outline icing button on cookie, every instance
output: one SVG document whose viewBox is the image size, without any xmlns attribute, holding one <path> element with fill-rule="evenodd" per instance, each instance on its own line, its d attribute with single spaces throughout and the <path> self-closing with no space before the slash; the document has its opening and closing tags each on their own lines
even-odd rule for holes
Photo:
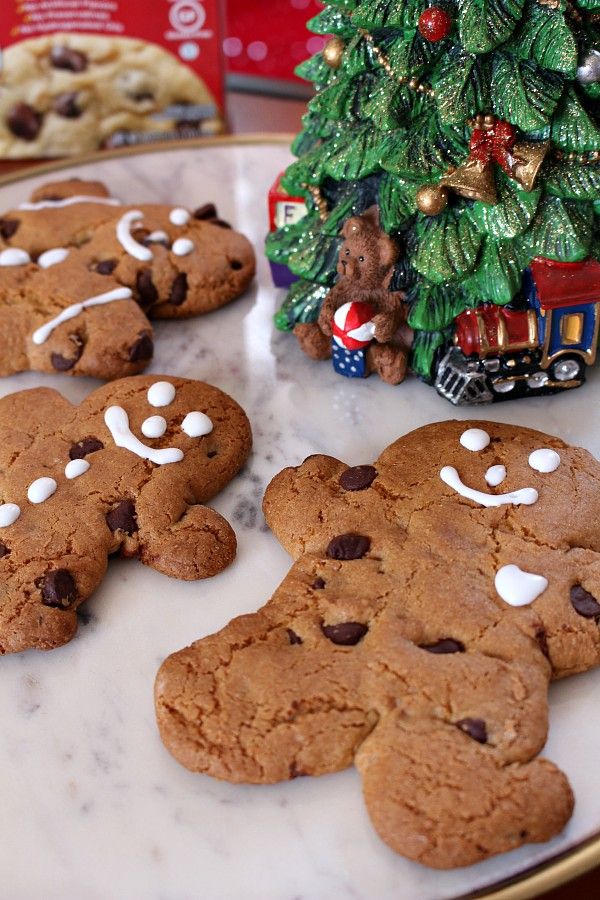
<svg viewBox="0 0 600 900">
<path fill-rule="evenodd" d="M 594 596 L 580 585 L 574 585 L 570 591 L 570 597 L 571 603 L 575 611 L 584 618 L 600 618 L 600 605 Z"/>
<path fill-rule="evenodd" d="M 327 556 L 334 559 L 346 561 L 360 559 L 369 551 L 371 544 L 370 538 L 356 533 L 348 533 L 334 537 L 330 542 L 327 548 Z"/>
<path fill-rule="evenodd" d="M 339 481 L 340 485 L 344 490 L 351 491 L 357 491 L 365 489 L 369 487 L 377 476 L 377 470 L 371 465 L 362 465 L 351 467 L 345 470 L 340 477 Z"/>
</svg>

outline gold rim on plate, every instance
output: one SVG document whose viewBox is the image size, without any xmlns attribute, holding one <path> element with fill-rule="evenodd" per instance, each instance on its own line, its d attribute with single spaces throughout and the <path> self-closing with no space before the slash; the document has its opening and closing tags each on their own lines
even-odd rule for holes
<svg viewBox="0 0 600 900">
<path fill-rule="evenodd" d="M 453 900 L 528 900 L 560 886 L 600 865 L 600 831 L 586 840 L 538 865 L 524 870 L 479 890 L 456 896 Z M 290 145 L 295 135 L 278 133 L 268 134 L 231 135 L 209 138 L 197 138 L 178 141 L 168 141 L 99 151 L 84 155 L 36 164 L 0 176 L 0 187 L 37 177 L 49 173 L 119 158 L 156 153 L 205 148 L 269 144 Z"/>
</svg>

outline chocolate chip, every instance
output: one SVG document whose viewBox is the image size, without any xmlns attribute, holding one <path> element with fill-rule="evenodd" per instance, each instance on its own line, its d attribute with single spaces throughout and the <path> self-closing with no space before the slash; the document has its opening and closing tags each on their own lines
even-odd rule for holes
<svg viewBox="0 0 600 900">
<path fill-rule="evenodd" d="M 1 543 L 0 544 L 0 559 L 10 554 L 10 550 L 5 544 Z"/>
<path fill-rule="evenodd" d="M 176 276 L 172 284 L 168 300 L 172 305 L 179 306 L 185 301 L 188 290 L 187 274 L 183 272 Z"/>
<path fill-rule="evenodd" d="M 152 280 L 152 273 L 150 269 L 144 269 L 137 273 L 136 282 L 136 286 L 139 297 L 143 305 L 153 305 L 158 299 L 158 292 Z"/>
<path fill-rule="evenodd" d="M 536 630 L 535 635 L 535 639 L 539 646 L 541 651 L 545 657 L 549 659 L 550 655 L 548 646 L 546 633 L 545 629 L 540 627 Z"/>
<path fill-rule="evenodd" d="M 0 218 L 0 236 L 5 240 L 10 239 L 15 233 L 20 225 L 20 221 L 16 219 L 10 219 Z"/>
<path fill-rule="evenodd" d="M 314 581 L 312 585 L 313 589 L 320 590 L 324 588 L 326 584 L 325 580 L 321 577 L 317 577 Z"/>
<path fill-rule="evenodd" d="M 80 347 L 76 347 L 76 354 L 74 358 L 69 358 L 65 357 L 61 354 L 54 352 L 51 355 L 51 364 L 56 371 L 62 372 L 69 371 L 77 362 L 81 356 L 82 351 Z"/>
<path fill-rule="evenodd" d="M 358 491 L 368 488 L 372 483 L 377 475 L 377 471 L 372 465 L 362 465 L 351 467 L 345 470 L 340 477 L 339 482 L 340 486 L 345 490 L 352 491 Z"/>
<path fill-rule="evenodd" d="M 321 625 L 322 632 L 332 643 L 345 646 L 352 646 L 357 644 L 364 636 L 368 630 L 368 626 L 362 623 L 356 622 L 347 622 L 331 625 Z"/>
<path fill-rule="evenodd" d="M 96 272 L 102 275 L 108 275 L 112 274 L 118 263 L 117 259 L 106 259 L 98 262 L 96 266 Z"/>
<path fill-rule="evenodd" d="M 224 229 L 232 229 L 231 224 L 224 220 L 216 218 L 216 219 L 210 220 L 210 224 L 217 226 Z"/>
<path fill-rule="evenodd" d="M 474 718 L 465 718 L 456 722 L 456 726 L 464 732 L 470 737 L 476 741 L 483 744 L 487 743 L 487 732 L 485 720 Z"/>
<path fill-rule="evenodd" d="M 37 136 L 41 127 L 42 117 L 35 109 L 28 104 L 21 102 L 12 106 L 8 113 L 6 121 L 9 129 L 16 136 L 24 140 L 34 140 Z"/>
<path fill-rule="evenodd" d="M 69 451 L 69 456 L 71 460 L 84 458 L 88 455 L 104 448 L 104 444 L 98 439 L 94 437 L 87 437 L 72 445 Z"/>
<path fill-rule="evenodd" d="M 328 557 L 339 560 L 352 560 L 362 558 L 369 550 L 371 543 L 370 538 L 354 533 L 348 533 L 334 537 L 329 544 L 326 552 Z"/>
<path fill-rule="evenodd" d="M 450 638 L 444 638 L 432 644 L 425 644 L 419 645 L 420 648 L 434 654 L 438 654 L 461 653 L 465 651 L 465 647 L 463 643 L 457 640 Z"/>
<path fill-rule="evenodd" d="M 127 96 L 135 102 L 140 103 L 148 101 L 152 101 L 155 99 L 153 93 L 149 91 L 141 91 L 137 93 L 129 93 Z"/>
<path fill-rule="evenodd" d="M 106 516 L 106 522 L 111 531 L 121 530 L 130 535 L 138 531 L 135 505 L 131 500 L 125 499 L 118 503 Z"/>
<path fill-rule="evenodd" d="M 600 617 L 600 605 L 594 596 L 583 588 L 581 585 L 575 585 L 571 588 L 570 595 L 571 603 L 576 612 L 580 615 L 586 618 L 596 618 Z"/>
<path fill-rule="evenodd" d="M 74 603 L 77 598 L 77 592 L 75 582 L 69 570 L 65 569 L 60 569 L 53 572 L 49 572 L 41 581 L 42 603 L 47 606 L 62 609 L 67 609 Z"/>
<path fill-rule="evenodd" d="M 232 270 L 237 271 L 241 270 L 243 268 L 243 264 L 241 261 L 237 260 L 233 260 L 230 262 L 230 266 Z"/>
<path fill-rule="evenodd" d="M 130 349 L 129 356 L 129 360 L 134 362 L 151 359 L 153 355 L 154 346 L 152 338 L 148 333 L 142 333 Z"/>
<path fill-rule="evenodd" d="M 306 775 L 306 772 L 298 767 L 295 761 L 291 761 L 293 762 L 289 765 L 289 778 L 294 779 L 298 777 L 302 777 Z"/>
<path fill-rule="evenodd" d="M 53 101 L 53 110 L 59 115 L 66 118 L 77 118 L 83 113 L 77 102 L 78 93 L 74 91 L 59 94 Z"/>
<path fill-rule="evenodd" d="M 287 628 L 287 632 L 289 639 L 289 644 L 302 644 L 303 642 L 302 638 L 298 635 L 291 629 Z"/>
<path fill-rule="evenodd" d="M 216 450 L 212 450 L 206 453 L 208 458 L 213 458 L 217 456 L 218 451 Z"/>
<path fill-rule="evenodd" d="M 193 218 L 200 220 L 208 220 L 217 218 L 218 213 L 216 207 L 213 203 L 206 203 L 195 210 L 192 214 Z"/>
<path fill-rule="evenodd" d="M 52 48 L 50 56 L 51 62 L 53 67 L 80 73 L 87 69 L 87 58 L 85 54 L 65 46 L 58 46 Z"/>
</svg>

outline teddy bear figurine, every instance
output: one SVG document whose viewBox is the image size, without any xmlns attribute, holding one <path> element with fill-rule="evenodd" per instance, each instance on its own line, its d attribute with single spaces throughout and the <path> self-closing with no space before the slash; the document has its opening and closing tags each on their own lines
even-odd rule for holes
<svg viewBox="0 0 600 900">
<path fill-rule="evenodd" d="M 469 865 L 527 843 L 547 841 L 562 831 L 574 807 L 568 779 L 554 763 L 540 755 L 548 732 L 548 682 L 600 665 L 600 464 L 587 452 L 541 432 L 505 424 L 455 421 L 430 424 L 395 441 L 371 464 L 351 466 L 325 455 L 310 456 L 302 465 L 281 471 L 268 486 L 263 503 L 266 521 L 294 562 L 267 605 L 168 657 L 156 676 L 157 723 L 167 748 L 186 768 L 236 783 L 264 784 L 337 772 L 354 764 L 360 774 L 367 811 L 378 834 L 394 851 L 430 867 L 447 868 Z"/>
<path fill-rule="evenodd" d="M 410 333 L 406 325 L 407 309 L 404 292 L 389 290 L 394 268 L 399 256 L 399 246 L 380 229 L 378 207 L 372 206 L 362 215 L 349 218 L 343 226 L 342 233 L 344 240 L 339 253 L 337 270 L 340 277 L 323 302 L 317 322 L 296 324 L 294 332 L 303 351 L 314 360 L 331 359 L 337 372 L 347 377 L 365 377 L 374 372 L 385 382 L 395 385 L 403 381 L 407 370 Z"/>
</svg>

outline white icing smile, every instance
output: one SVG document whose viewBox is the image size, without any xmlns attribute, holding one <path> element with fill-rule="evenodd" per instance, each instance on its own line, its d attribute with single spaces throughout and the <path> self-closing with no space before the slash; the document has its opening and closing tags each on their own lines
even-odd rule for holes
<svg viewBox="0 0 600 900">
<path fill-rule="evenodd" d="M 149 248 L 141 244 L 134 239 L 131 233 L 131 228 L 134 223 L 143 219 L 143 213 L 139 210 L 130 210 L 123 215 L 119 220 L 116 227 L 116 235 L 118 240 L 127 253 L 133 257 L 141 261 L 149 261 L 153 259 L 153 253 Z"/>
<path fill-rule="evenodd" d="M 500 568 L 495 577 L 495 588 L 502 599 L 511 606 L 517 607 L 531 604 L 534 600 L 544 592 L 548 586 L 548 580 L 542 576 L 521 570 L 517 565 L 511 564 Z"/>
<path fill-rule="evenodd" d="M 129 299 L 133 296 L 130 289 L 125 287 L 121 287 L 106 293 L 100 294 L 79 303 L 74 304 L 66 308 L 54 318 L 36 330 L 32 337 L 33 343 L 37 345 L 43 344 L 58 325 L 75 317 L 81 313 L 84 309 L 91 307 L 125 299 Z"/>
<path fill-rule="evenodd" d="M 445 465 L 440 472 L 440 477 L 443 482 L 462 496 L 486 507 L 498 507 L 504 505 L 530 505 L 535 503 L 539 496 L 537 490 L 533 488 L 524 488 L 509 493 L 496 495 L 483 492 L 469 487 L 463 483 L 455 467 Z"/>
<path fill-rule="evenodd" d="M 112 406 L 106 410 L 104 419 L 116 445 L 126 449 L 138 456 L 160 465 L 178 462 L 182 460 L 185 454 L 180 449 L 174 448 L 154 449 L 142 443 L 130 430 L 128 415 L 122 407 Z"/>
</svg>

